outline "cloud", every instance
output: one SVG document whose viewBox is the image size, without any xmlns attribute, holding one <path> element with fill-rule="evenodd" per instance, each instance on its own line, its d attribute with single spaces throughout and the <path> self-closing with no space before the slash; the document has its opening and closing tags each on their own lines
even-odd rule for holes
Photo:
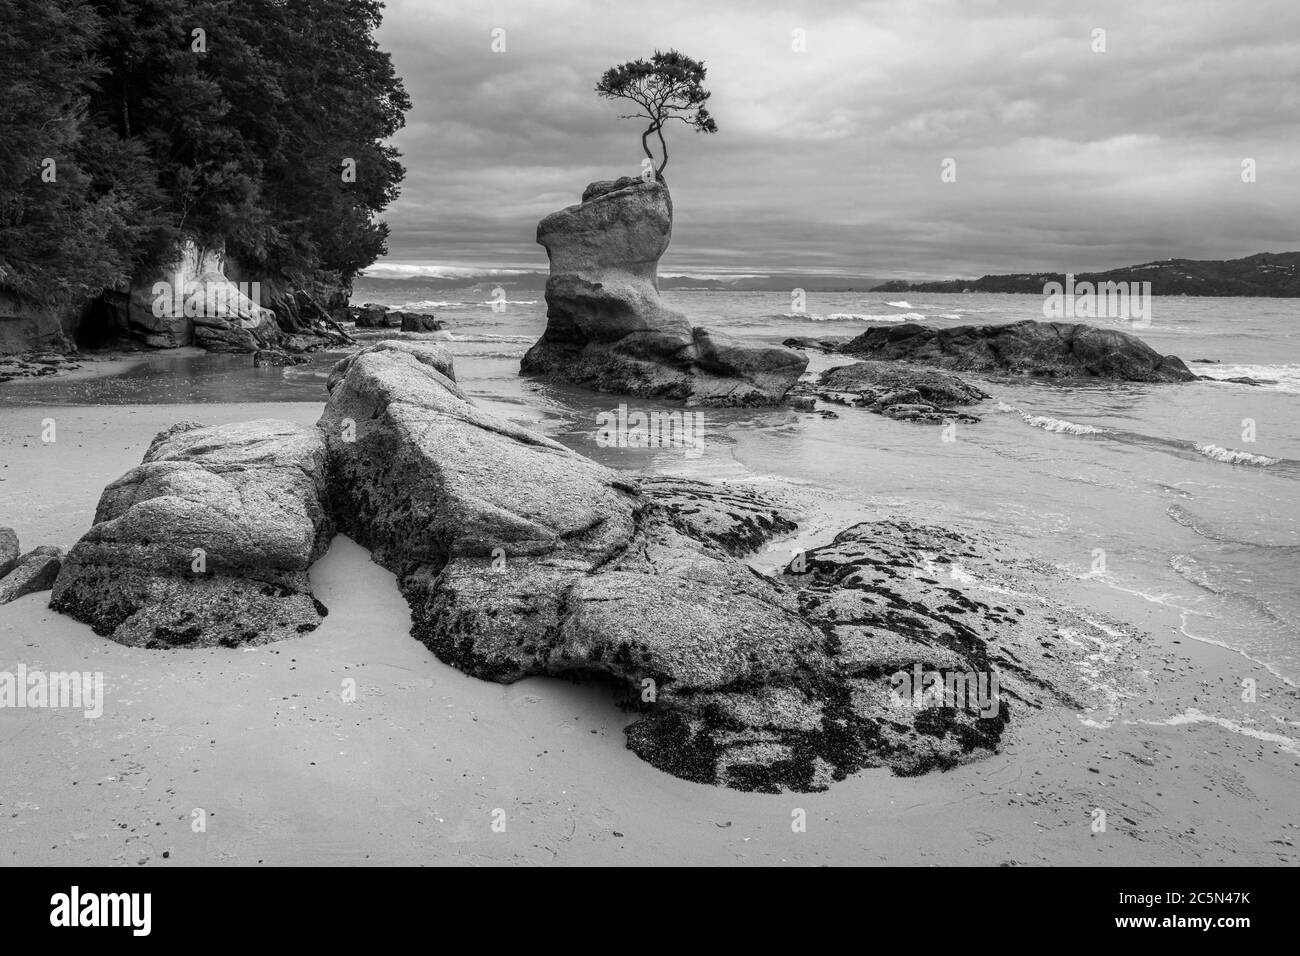
<svg viewBox="0 0 1300 956">
<path fill-rule="evenodd" d="M 639 172 L 639 128 L 591 90 L 607 66 L 672 46 L 707 62 L 717 136 L 672 129 L 668 171 L 678 215 L 664 270 L 837 270 L 875 275 L 943 276 L 1037 269 L 1089 270 L 1168 256 L 1225 257 L 1298 248 L 1293 211 L 1300 206 L 1300 153 L 1295 121 L 1300 109 L 1300 6 L 1288 0 L 1260 0 L 1247 15 L 1209 0 L 1159 4 L 936 0 L 909 4 L 810 1 L 783 9 L 730 0 L 660 0 L 652 5 L 556 0 L 468 5 L 437 0 L 390 1 L 379 41 L 392 54 L 415 105 L 396 141 L 409 172 L 401 197 L 388 211 L 391 259 L 545 268 L 545 252 L 533 242 L 540 216 L 577 200 L 587 181 Z M 1245 157 L 1257 162 L 1257 182 L 1240 181 Z M 940 181 L 941 162 L 956 160 L 956 182 Z M 506 51 L 492 53 L 492 30 L 504 30 Z M 791 49 L 796 28 L 806 35 L 806 53 Z M 1105 30 L 1105 52 L 1094 52 L 1094 30 Z"/>
</svg>

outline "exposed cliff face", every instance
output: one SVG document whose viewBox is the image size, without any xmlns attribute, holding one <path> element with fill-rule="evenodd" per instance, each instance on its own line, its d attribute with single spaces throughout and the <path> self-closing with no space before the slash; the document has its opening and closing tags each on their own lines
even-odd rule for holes
<svg viewBox="0 0 1300 956">
<path fill-rule="evenodd" d="M 538 225 L 537 241 L 547 249 L 552 270 L 545 291 L 548 308 L 548 328 L 522 361 L 523 373 L 568 381 L 609 392 L 683 399 L 695 404 L 739 405 L 775 403 L 782 397 L 807 366 L 807 358 L 789 349 L 745 344 L 726 336 L 691 327 L 686 317 L 664 305 L 659 296 L 657 266 L 671 239 L 673 208 L 667 184 L 626 178 L 589 184 L 580 203 L 545 217 Z"/>
<path fill-rule="evenodd" d="M 127 303 L 128 323 L 131 332 L 151 348 L 168 348 L 195 345 L 214 351 L 252 352 L 275 344 L 281 336 L 274 312 L 261 306 L 249 296 L 252 286 L 246 283 L 237 285 L 226 276 L 224 249 L 201 247 L 191 239 L 180 244 L 172 261 L 133 282 Z"/>
<path fill-rule="evenodd" d="M 0 288 L 0 354 L 14 354 L 34 349 L 64 351 L 68 348 L 69 310 L 43 305 L 8 289 Z"/>
<path fill-rule="evenodd" d="M 325 278 L 292 276 L 261 269 L 250 270 L 219 247 L 207 248 L 185 239 L 168 262 L 149 269 L 130 281 L 105 289 L 91 299 L 49 306 L 0 285 L 0 355 L 30 352 L 62 352 L 118 346 L 142 346 L 161 350 L 193 345 L 212 351 L 253 353 L 273 347 L 297 352 L 350 340 L 336 323 L 347 318 L 348 290 Z"/>
</svg>

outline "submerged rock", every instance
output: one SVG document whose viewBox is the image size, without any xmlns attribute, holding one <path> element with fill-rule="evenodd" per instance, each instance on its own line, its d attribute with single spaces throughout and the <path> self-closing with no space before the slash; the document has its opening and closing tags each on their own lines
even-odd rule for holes
<svg viewBox="0 0 1300 956">
<path fill-rule="evenodd" d="M 25 595 L 51 589 L 60 568 L 65 553 L 59 547 L 40 546 L 18 557 L 7 571 L 0 570 L 0 606 Z M 0 569 L 4 568 L 4 562 L 0 559 Z"/>
<path fill-rule="evenodd" d="M 1254 386 L 1274 385 L 1278 384 L 1277 380 L 1259 379 L 1248 376 L 1244 376 L 1224 378 L 1215 378 L 1211 376 L 1197 376 L 1200 380 L 1213 381 Z"/>
<path fill-rule="evenodd" d="M 107 487 L 100 498 L 93 527 L 71 548 L 55 583 L 50 607 L 90 624 L 96 632 L 124 644 L 154 648 L 260 644 L 315 630 L 326 610 L 311 594 L 307 570 L 327 546 L 334 527 L 325 509 L 325 443 L 316 429 L 287 422 L 266 420 L 208 427 L 185 422 L 157 435 L 140 465 Z"/>
<path fill-rule="evenodd" d="M 864 361 L 852 365 L 836 367 L 823 372 L 818 383 L 828 389 L 844 392 L 855 392 L 872 404 L 883 404 L 917 402 L 939 407 L 975 404 L 990 397 L 982 389 L 951 374 L 937 370 L 896 365 L 888 363 Z"/>
<path fill-rule="evenodd" d="M 521 363 L 522 373 L 581 384 L 598 390 L 647 397 L 673 398 L 704 405 L 761 405 L 777 403 L 808 365 L 806 356 L 782 347 L 750 345 L 727 336 L 692 327 L 686 317 L 664 305 L 658 294 L 657 264 L 670 243 L 673 205 L 666 184 L 627 177 L 588 185 L 581 203 L 547 216 L 538 224 L 537 241 L 547 249 L 551 269 L 545 292 L 548 322 L 542 337 L 528 352 Z"/>
<path fill-rule="evenodd" d="M 852 365 L 835 367 L 822 373 L 815 387 L 800 385 L 825 402 L 860 407 L 896 419 L 940 424 L 952 420 L 968 423 L 980 422 L 979 417 L 958 410 L 956 406 L 972 405 L 990 397 L 984 391 L 950 373 L 922 367 L 865 360 Z"/>
<path fill-rule="evenodd" d="M 1001 326 L 966 326 L 938 329 L 911 323 L 870 329 L 842 347 L 842 353 L 878 360 L 902 360 L 951 370 L 1024 375 L 1053 378 L 1101 378 L 1120 381 L 1155 382 L 1177 382 L 1194 380 L 1196 376 L 1176 356 L 1162 356 L 1136 337 L 1125 332 L 1079 324 L 1028 320 Z"/>
<path fill-rule="evenodd" d="M 307 363 L 309 359 L 300 355 L 287 353 L 283 351 L 270 349 L 256 351 L 253 357 L 253 363 L 255 367 L 262 367 L 266 366 L 279 367 L 294 366 Z"/>
<path fill-rule="evenodd" d="M 68 346 L 68 353 L 30 352 L 22 355 L 8 356 L 0 355 L 0 384 L 16 379 L 45 377 L 79 369 L 83 367 L 74 346 Z"/>
<path fill-rule="evenodd" d="M 798 336 L 785 339 L 782 344 L 787 347 L 798 349 L 811 349 L 829 353 L 837 352 L 852 339 L 852 336 L 843 335 L 841 336 L 824 336 L 820 337 Z"/>
</svg>

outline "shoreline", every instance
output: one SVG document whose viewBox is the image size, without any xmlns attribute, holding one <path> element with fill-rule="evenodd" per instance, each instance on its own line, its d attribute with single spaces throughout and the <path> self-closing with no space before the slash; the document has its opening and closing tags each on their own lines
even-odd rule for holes
<svg viewBox="0 0 1300 956">
<path fill-rule="evenodd" d="M 147 363 L 154 350 L 114 350 L 82 351 L 66 354 L 41 351 L 0 355 L 0 398 L 5 397 L 4 385 L 40 379 L 56 378 L 62 381 L 78 381 L 88 379 L 109 377 L 122 374 Z M 186 358 L 204 354 L 204 350 L 192 347 L 170 350 Z M 37 361 L 31 356 L 51 356 L 50 362 Z M 30 370 L 33 365 L 54 371 L 41 372 Z M 51 360 L 57 356 L 59 361 Z"/>
<path fill-rule="evenodd" d="M 764 795 L 684 782 L 646 765 L 625 748 L 621 728 L 631 721 L 602 686 L 533 677 L 506 687 L 479 681 L 443 664 L 409 635 L 409 613 L 390 575 L 349 539 L 338 537 L 310 575 L 330 613 L 316 633 L 247 650 L 139 651 L 114 644 L 46 608 L 47 592 L 0 607 L 0 665 L 106 671 L 105 716 L 93 722 L 63 711 L 5 712 L 0 730 L 17 765 L 51 768 L 0 786 L 6 862 L 196 863 L 449 862 L 669 863 L 676 862 L 971 864 L 1052 863 L 1295 863 L 1300 814 L 1290 799 L 1298 757 L 1284 746 L 1196 716 L 1196 712 L 1287 738 L 1286 726 L 1300 726 L 1300 699 L 1293 688 L 1261 682 L 1256 725 L 1221 712 L 1235 685 L 1235 652 L 1182 637 L 1177 612 L 1098 582 L 1045 576 L 1044 597 L 1065 598 L 1095 619 L 1125 622 L 1151 636 L 1118 649 L 1128 671 L 1153 675 L 1148 693 L 1118 700 L 1114 717 L 1091 728 L 1066 709 L 1013 722 L 999 754 L 946 772 L 905 779 L 881 770 L 861 771 L 823 793 Z M 88 529 L 101 488 L 136 464 L 156 431 L 184 418 L 213 423 L 272 417 L 314 424 L 320 403 L 48 407 L 59 420 L 59 442 L 45 447 L 38 438 L 43 406 L 3 406 L 4 493 L 39 504 L 37 512 L 15 517 L 24 542 L 69 545 Z M 776 492 L 802 499 L 800 530 L 774 547 L 802 547 L 879 508 L 790 483 Z M 357 703 L 338 702 L 339 682 L 350 673 L 360 678 Z M 195 806 L 211 810 L 207 834 L 192 834 L 188 815 Z M 808 809 L 808 833 L 790 832 L 793 808 Z M 507 809 L 508 836 L 490 831 L 490 813 Z M 1091 812 L 1107 809 L 1108 833 L 1091 833 Z M 11 424 L 29 416 L 34 423 L 24 448 Z M 761 551 L 751 564 L 775 560 Z"/>
</svg>

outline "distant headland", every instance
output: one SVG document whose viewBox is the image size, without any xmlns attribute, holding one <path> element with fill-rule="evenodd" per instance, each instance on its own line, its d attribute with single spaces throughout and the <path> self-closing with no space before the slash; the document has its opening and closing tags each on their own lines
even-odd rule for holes
<svg viewBox="0 0 1300 956">
<path fill-rule="evenodd" d="M 1150 282 L 1152 295 L 1271 297 L 1300 297 L 1300 252 L 1282 253 L 1262 253 L 1234 260 L 1205 260 L 1171 259 L 1118 268 L 1104 272 L 1075 274 L 1075 282 Z M 1043 273 L 987 275 L 980 278 L 914 282 L 895 280 L 872 287 L 871 292 L 905 292 L 952 293 L 970 292 L 1042 294 L 1046 282 L 1064 282 L 1063 273 Z"/>
</svg>

